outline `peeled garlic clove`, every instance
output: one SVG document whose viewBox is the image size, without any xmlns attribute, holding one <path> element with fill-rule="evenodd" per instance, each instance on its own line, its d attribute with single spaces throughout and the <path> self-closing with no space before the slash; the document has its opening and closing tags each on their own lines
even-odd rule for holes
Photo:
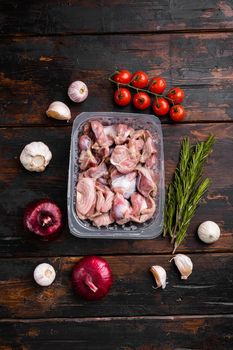
<svg viewBox="0 0 233 350">
<path fill-rule="evenodd" d="M 52 265 L 51 265 L 47 263 L 41 263 L 35 268 L 34 273 L 34 279 L 37 284 L 41 286 L 48 286 L 52 284 L 55 279 L 56 275 L 56 273 Z"/>
<path fill-rule="evenodd" d="M 181 274 L 181 279 L 186 279 L 191 275 L 193 268 L 193 264 L 190 258 L 187 256 L 183 254 L 177 254 L 173 259 L 177 267 Z"/>
<path fill-rule="evenodd" d="M 62 102 L 58 101 L 54 101 L 56 102 L 51 103 L 48 108 L 46 112 L 47 116 L 58 120 L 67 120 L 67 121 L 71 119 L 71 114 L 70 110 L 67 105 L 66 105 Z"/>
<path fill-rule="evenodd" d="M 47 145 L 46 145 L 42 142 L 33 142 L 31 143 L 26 145 L 20 155 L 20 161 L 24 167 L 26 169 L 30 171 L 40 172 L 44 171 L 46 167 L 49 163 L 52 157 L 52 154 L 49 149 Z"/>
<path fill-rule="evenodd" d="M 88 94 L 88 89 L 85 83 L 81 81 L 75 81 L 69 86 L 68 91 L 68 95 L 70 99 L 74 102 L 78 103 L 82 102 L 87 98 Z"/>
<path fill-rule="evenodd" d="M 166 282 L 166 272 L 164 268 L 160 266 L 156 265 L 150 268 L 150 270 L 152 273 L 156 281 L 157 287 L 162 287 L 163 290 L 165 288 L 167 283 Z"/>
<path fill-rule="evenodd" d="M 204 221 L 198 228 L 198 235 L 200 239 L 201 240 L 205 243 L 209 244 L 214 242 L 218 240 L 220 236 L 220 229 L 218 225 L 215 222 L 211 221 Z"/>
</svg>

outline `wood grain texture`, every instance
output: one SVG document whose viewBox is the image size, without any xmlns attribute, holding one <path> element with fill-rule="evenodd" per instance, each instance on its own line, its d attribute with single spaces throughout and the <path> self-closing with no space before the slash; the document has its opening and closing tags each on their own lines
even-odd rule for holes
<svg viewBox="0 0 233 350">
<path fill-rule="evenodd" d="M 80 1 L 76 0 L 66 1 L 50 0 L 45 2 L 31 1 L 28 0 L 24 1 L 14 0 L 10 1 L 2 0 L 0 7 L 1 16 L 0 19 L 0 34 L 35 34 L 46 35 L 50 34 L 85 33 L 102 33 L 139 32 L 153 32 L 158 33 L 162 31 L 181 30 L 200 30 L 233 29 L 233 10 L 232 1 L 228 0 L 189 1 L 183 0 L 145 1 L 133 0 L 129 1 L 119 0 L 110 1 L 105 0 L 91 1 Z"/>
<path fill-rule="evenodd" d="M 67 222 L 65 222 L 65 228 L 59 239 L 53 242 L 42 242 L 25 231 L 22 224 L 22 219 L 25 207 L 31 201 L 45 197 L 50 197 L 58 202 L 62 209 L 66 220 L 66 197 L 71 127 L 48 128 L 36 127 L 34 128 L 16 128 L 0 129 L 0 161 L 1 165 L 0 184 L 0 256 L 39 256 L 97 254 L 158 253 L 170 253 L 171 247 L 168 239 L 160 238 L 147 241 L 107 240 L 79 239 L 72 236 L 68 231 Z M 224 124 L 199 124 L 167 125 L 163 126 L 165 152 L 165 170 L 166 184 L 170 181 L 178 160 L 180 142 L 184 136 L 189 135 L 192 141 L 204 140 L 209 133 L 213 133 L 217 139 L 213 152 L 205 169 L 205 176 L 209 176 L 212 180 L 212 184 L 199 209 L 193 220 L 188 232 L 188 236 L 180 250 L 184 252 L 194 252 L 233 251 L 232 239 L 233 227 L 232 217 L 233 213 L 233 182 L 231 169 L 233 162 L 232 146 L 233 142 L 233 123 Z M 25 145 L 34 140 L 46 142 L 53 154 L 52 160 L 45 172 L 39 174 L 27 172 L 21 165 L 19 161 L 19 154 Z M 196 230 L 199 224 L 207 219 L 215 221 L 220 225 L 222 234 L 218 242 L 211 245 L 205 245 L 197 239 Z"/>
<path fill-rule="evenodd" d="M 73 267 L 79 258 L 75 257 L 33 258 L 1 259 L 0 284 L 0 317 L 6 318 L 84 317 L 124 316 L 175 315 L 229 314 L 233 312 L 233 276 L 232 272 L 233 254 L 190 254 L 194 266 L 193 273 L 187 281 L 181 280 L 180 275 L 173 262 L 169 262 L 171 255 L 159 256 L 146 256 L 140 255 L 130 256 L 107 256 L 106 258 L 113 272 L 113 285 L 108 296 L 101 301 L 93 302 L 87 302 L 74 294 L 71 282 L 71 275 Z M 33 270 L 40 262 L 50 262 L 58 273 L 56 279 L 50 287 L 44 288 L 37 285 L 33 280 Z M 153 265 L 160 265 L 166 268 L 168 284 L 165 290 L 152 288 L 157 285 L 148 269 Z"/>
<path fill-rule="evenodd" d="M 18 125 L 60 125 L 65 123 L 52 120 L 46 117 L 45 112 L 49 104 L 55 100 L 60 100 L 68 104 L 71 109 L 73 117 L 83 111 L 119 111 L 136 112 L 131 105 L 125 108 L 117 107 L 113 101 L 113 94 L 114 90 L 107 78 L 114 70 L 115 66 L 127 68 L 133 72 L 139 69 L 145 70 L 150 76 L 161 75 L 165 77 L 169 88 L 175 85 L 184 88 L 186 96 L 184 103 L 187 111 L 186 122 L 206 121 L 233 121 L 233 84 L 232 75 L 233 33 L 217 33 L 215 34 L 195 34 L 139 35 L 77 36 L 63 37 L 46 37 L 22 38 L 18 37 L 1 39 L 0 46 L 0 100 L 1 126 Z M 72 103 L 67 96 L 67 89 L 71 81 L 78 79 L 85 81 L 89 88 L 89 97 L 83 104 Z M 167 119 L 163 117 L 162 121 L 166 123 Z M 146 112 L 151 113 L 149 108 Z"/>
<path fill-rule="evenodd" d="M 213 348 L 217 350 L 231 350 L 233 345 L 232 331 L 233 321 L 232 315 L 229 316 L 199 317 L 194 316 L 190 317 L 173 317 L 119 318 L 89 319 L 78 319 L 44 320 L 4 321 L 0 322 L 0 326 L 2 331 L 0 350 L 7 350 L 19 349 L 30 350 L 51 350 L 55 349 L 64 350 L 68 349 L 73 350 L 91 350 L 95 349 L 114 350 L 172 350 L 177 349 L 200 350 L 212 350 Z"/>
</svg>

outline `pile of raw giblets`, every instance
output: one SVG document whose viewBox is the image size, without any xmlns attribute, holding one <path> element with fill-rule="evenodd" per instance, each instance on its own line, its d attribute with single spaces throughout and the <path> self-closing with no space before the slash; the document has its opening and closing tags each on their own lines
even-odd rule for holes
<svg viewBox="0 0 233 350">
<path fill-rule="evenodd" d="M 136 130 L 125 124 L 118 124 L 103 126 L 99 121 L 95 120 L 85 124 L 78 140 L 79 150 L 79 174 L 77 186 L 76 205 L 76 210 L 78 217 L 82 220 L 91 220 L 96 227 L 107 226 L 113 222 L 122 225 L 130 221 L 141 223 L 151 219 L 156 209 L 155 199 L 159 177 L 159 174 L 155 171 L 157 163 L 157 150 L 151 134 L 148 130 L 144 129 Z"/>
</svg>

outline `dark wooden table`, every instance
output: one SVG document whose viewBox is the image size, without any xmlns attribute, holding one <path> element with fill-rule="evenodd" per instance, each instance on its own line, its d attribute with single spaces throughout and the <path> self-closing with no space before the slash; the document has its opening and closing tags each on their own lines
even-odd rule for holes
<svg viewBox="0 0 233 350">
<path fill-rule="evenodd" d="M 233 122 L 233 0 L 189 1 L 185 0 L 163 1 L 106 1 L 60 1 L 56 0 L 30 1 L 2 0 L 0 4 L 0 167 L 0 316 L 0 350 L 90 349 L 155 350 L 180 349 L 233 349 L 233 206 Z M 170 181 L 177 162 L 180 142 L 185 135 L 189 135 L 193 141 L 204 140 L 211 131 L 217 140 L 205 172 L 212 180 L 212 185 L 193 219 L 186 239 L 179 250 L 192 258 L 194 265 L 193 274 L 187 282 L 182 281 L 173 264 L 169 263 L 171 256 L 171 246 L 168 240 L 163 238 L 141 241 L 76 239 L 69 233 L 67 225 L 59 239 L 51 243 L 40 242 L 25 231 L 22 224 L 23 209 L 32 200 L 49 196 L 58 202 L 66 214 L 67 175 L 71 129 L 72 125 L 46 118 L 45 111 L 51 101 L 61 100 L 70 105 L 73 118 L 82 111 L 120 111 L 112 101 L 113 90 L 106 78 L 116 66 L 135 70 L 144 69 L 151 76 L 160 74 L 166 78 L 169 86 L 178 85 L 185 89 L 187 117 L 184 123 L 173 125 L 165 117 L 162 121 L 164 137 L 166 184 Z M 114 284 L 109 295 L 103 301 L 88 303 L 76 297 L 72 291 L 70 278 L 73 265 L 82 255 L 103 255 L 110 264 L 114 275 Z M 44 141 L 50 148 L 54 157 L 45 172 L 40 174 L 29 173 L 20 165 L 19 155 L 25 144 L 36 140 Z M 32 273 L 36 265 L 43 261 L 52 263 L 57 271 L 56 281 L 49 288 L 40 288 L 33 282 Z M 197 239 L 196 230 L 199 223 L 208 219 L 216 221 L 221 226 L 221 237 L 215 244 L 205 245 Z M 69 83 L 77 79 L 85 81 L 89 88 L 89 97 L 82 105 L 70 103 L 66 94 Z M 165 290 L 153 290 L 154 281 L 148 269 L 154 263 L 167 268 L 169 284 Z M 136 112 L 131 106 L 123 110 Z"/>
</svg>

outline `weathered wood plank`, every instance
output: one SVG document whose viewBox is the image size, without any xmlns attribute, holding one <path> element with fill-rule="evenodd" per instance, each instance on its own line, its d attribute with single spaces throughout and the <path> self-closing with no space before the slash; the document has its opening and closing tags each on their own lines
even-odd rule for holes
<svg viewBox="0 0 233 350">
<path fill-rule="evenodd" d="M 144 255 L 105 257 L 112 269 L 114 281 L 113 285 L 108 296 L 101 301 L 95 302 L 87 302 L 74 294 L 71 283 L 71 271 L 78 257 L 31 258 L 1 259 L 0 282 L 0 317 L 5 318 L 35 318 L 58 317 L 92 317 L 115 316 L 177 315 L 226 314 L 233 313 L 232 272 L 233 254 L 199 254 L 189 255 L 192 259 L 194 266 L 193 273 L 187 281 L 182 280 L 173 262 L 169 262 L 171 255 L 143 256 Z M 33 280 L 33 271 L 37 264 L 45 261 L 51 263 L 57 271 L 57 278 L 50 287 L 44 288 L 37 285 Z M 164 290 L 152 288 L 156 285 L 149 269 L 154 264 L 163 266 L 167 272 L 168 285 Z"/>
<path fill-rule="evenodd" d="M 90 350 L 99 349 L 112 350 L 116 349 L 129 350 L 171 350 L 175 349 L 206 350 L 218 349 L 231 350 L 233 345 L 232 333 L 233 319 L 232 315 L 227 316 L 208 316 L 176 317 L 116 318 L 90 319 L 52 319 L 44 321 L 40 320 L 0 321 L 0 326 L 2 331 L 0 337 L 1 341 L 0 350 L 12 350 L 16 347 L 21 349 L 30 350 L 48 350 L 60 348 L 58 350 L 77 350 Z"/>
<path fill-rule="evenodd" d="M 217 34 L 176 34 L 155 36 L 151 35 L 123 35 L 89 36 L 18 38 L 20 37 L 2 39 L 0 43 L 1 54 L 0 59 L 0 110 L 1 116 L 0 125 L 33 125 L 40 124 L 57 125 L 63 123 L 46 118 L 45 112 L 49 104 L 55 100 L 61 100 L 67 103 L 71 108 L 73 117 L 83 111 L 126 111 L 135 112 L 132 106 L 121 109 L 115 105 L 112 98 L 114 90 L 107 78 L 117 65 L 134 71 L 141 69 L 147 71 L 150 76 L 161 74 L 167 79 L 168 87 L 179 85 L 184 88 L 186 95 L 185 104 L 187 111 L 186 122 L 205 121 L 233 121 L 233 84 L 232 75 L 233 33 L 219 33 Z M 83 103 L 78 105 L 69 101 L 66 92 L 70 82 L 79 78 L 86 82 L 89 88 L 89 98 Z M 163 118 L 163 122 L 167 122 L 167 118 Z M 151 113 L 150 108 L 146 112 Z"/>
<path fill-rule="evenodd" d="M 172 250 L 168 239 L 160 238 L 153 240 L 145 241 L 99 240 L 75 238 L 68 232 L 67 223 L 59 239 L 53 242 L 41 242 L 25 231 L 22 224 L 23 213 L 27 204 L 33 200 L 49 196 L 58 202 L 66 215 L 66 198 L 70 136 L 71 128 L 67 127 L 53 128 L 20 128 L 0 129 L 0 162 L 1 166 L 0 183 L 0 256 L 38 256 L 97 254 L 154 253 L 168 253 Z M 232 147 L 233 143 L 233 124 L 228 123 L 224 124 L 199 124 L 163 125 L 165 153 L 166 184 L 170 181 L 178 159 L 180 142 L 185 135 L 189 135 L 193 141 L 202 140 L 210 133 L 214 134 L 217 140 L 214 150 L 206 167 L 205 175 L 210 177 L 213 181 L 209 191 L 193 220 L 189 232 L 188 237 L 180 249 L 187 252 L 202 251 L 233 251 L 232 241 L 233 223 L 232 219 L 233 211 L 233 180 L 230 168 L 233 163 Z M 27 172 L 21 165 L 18 158 L 24 145 L 35 140 L 40 140 L 46 143 L 53 153 L 53 159 L 44 173 L 36 174 Z M 220 240 L 211 245 L 205 245 L 197 239 L 196 230 L 199 223 L 206 220 L 213 220 L 219 223 L 222 233 Z"/>
<path fill-rule="evenodd" d="M 192 2 L 183 0 L 167 1 L 169 0 L 161 1 L 157 0 L 149 1 L 145 1 L 133 0 L 129 1 L 117 0 L 110 2 L 106 0 L 100 1 L 77 1 L 79 0 L 66 1 L 50 0 L 45 2 L 29 1 L 17 1 L 19 0 L 7 1 L 1 1 L 0 11 L 1 13 L 0 26 L 0 34 L 40 34 L 44 35 L 49 34 L 85 33 L 128 32 L 155 32 L 177 30 L 198 30 L 202 29 L 206 30 L 229 29 L 233 29 L 233 9 L 232 2 L 228 0 L 218 0 L 198 1 Z"/>
</svg>

